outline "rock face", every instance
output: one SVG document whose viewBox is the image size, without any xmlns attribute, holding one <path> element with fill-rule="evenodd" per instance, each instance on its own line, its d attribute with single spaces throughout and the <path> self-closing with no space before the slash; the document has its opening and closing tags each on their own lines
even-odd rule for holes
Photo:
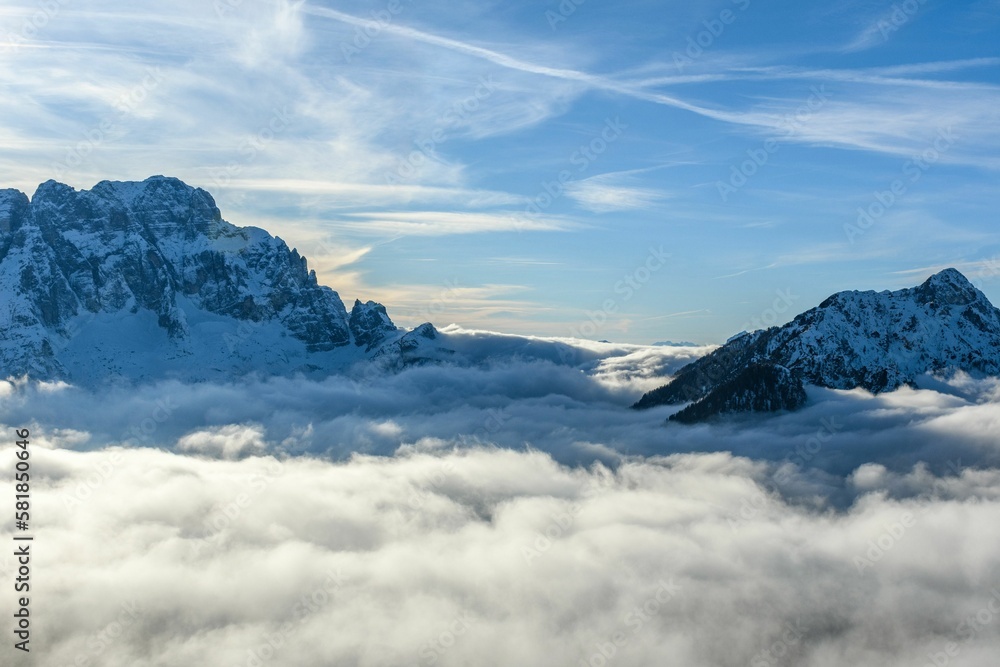
<svg viewBox="0 0 1000 667">
<path fill-rule="evenodd" d="M 396 368 L 437 362 L 452 362 L 458 359 L 456 351 L 441 344 L 439 332 L 429 323 L 425 323 L 406 333 L 393 342 L 385 345 L 376 353 L 375 358 L 384 365 L 392 366 Z"/>
<path fill-rule="evenodd" d="M 367 351 L 371 351 L 389 335 L 397 331 L 397 327 L 393 323 L 389 317 L 384 306 L 372 301 L 362 304 L 360 300 L 356 300 L 349 318 L 349 326 L 356 345 L 365 347 Z"/>
<path fill-rule="evenodd" d="M 788 400 L 771 401 L 775 408 L 763 408 L 766 403 L 726 395 L 726 391 L 739 391 L 730 385 L 754 366 L 763 364 L 787 369 L 799 382 L 836 389 L 864 388 L 876 394 L 913 383 L 922 374 L 956 369 L 979 375 L 1000 375 L 1000 311 L 956 269 L 946 269 L 916 287 L 893 292 L 855 291 L 837 293 L 784 326 L 738 335 L 710 354 L 681 369 L 671 383 L 646 394 L 632 407 L 642 409 L 658 405 L 694 402 L 696 406 L 711 397 L 711 404 L 723 407 L 713 412 L 706 405 L 687 414 L 704 417 L 720 412 L 792 409 L 800 405 L 782 373 L 772 377 Z"/>
<path fill-rule="evenodd" d="M 747 412 L 770 412 L 782 410 L 795 410 L 805 404 L 807 396 L 801 379 L 788 369 L 777 365 L 764 362 L 754 362 L 741 369 L 731 377 L 721 383 L 703 398 L 671 416 L 670 420 L 685 423 L 699 422 L 720 414 Z"/>
<path fill-rule="evenodd" d="M 16 190 L 0 190 L 0 375 L 28 375 L 41 379 L 96 379 L 103 375 L 205 377 L 253 372 L 281 373 L 323 369 L 357 360 L 359 350 L 366 353 L 404 333 L 395 327 L 381 304 L 357 302 L 349 316 L 337 292 L 320 284 L 304 258 L 279 239 L 256 227 L 237 227 L 224 221 L 210 193 L 160 175 L 141 182 L 102 182 L 86 192 L 52 181 L 41 184 L 31 199 Z"/>
</svg>

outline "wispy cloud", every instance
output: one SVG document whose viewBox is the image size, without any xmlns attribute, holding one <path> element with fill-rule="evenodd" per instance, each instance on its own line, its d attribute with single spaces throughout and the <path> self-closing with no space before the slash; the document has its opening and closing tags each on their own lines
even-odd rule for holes
<svg viewBox="0 0 1000 667">
<path fill-rule="evenodd" d="M 612 173 L 595 176 L 568 184 L 566 194 L 582 207 L 593 212 L 600 213 L 651 208 L 667 197 L 666 193 L 653 188 L 638 186 L 629 174 Z"/>
<path fill-rule="evenodd" d="M 384 204 L 410 204 L 434 202 L 464 203 L 468 206 L 479 207 L 497 206 L 526 203 L 527 199 L 523 196 L 499 191 L 482 190 L 414 184 L 392 184 L 272 178 L 259 179 L 232 179 L 222 190 L 229 189 L 278 194 L 295 194 L 330 198 L 325 202 L 313 199 L 313 206 L 320 208 L 338 208 L 355 207 L 376 202 Z"/>
<path fill-rule="evenodd" d="M 858 32 L 854 39 L 842 47 L 843 51 L 848 53 L 866 50 L 884 44 L 888 39 L 888 35 L 885 29 L 886 19 L 888 15 L 884 15 L 870 22 Z"/>
<path fill-rule="evenodd" d="M 568 68 L 550 67 L 507 55 L 502 52 L 447 37 L 443 37 L 398 24 L 384 27 L 388 33 L 488 61 L 496 65 L 535 75 L 576 82 L 591 88 L 688 111 L 724 123 L 753 127 L 770 132 L 785 132 L 787 140 L 808 143 L 818 143 L 879 152 L 901 153 L 914 148 L 911 141 L 900 141 L 913 135 L 899 126 L 900 117 L 918 119 L 922 129 L 941 126 L 942 116 L 948 115 L 950 122 L 971 129 L 981 128 L 984 121 L 996 115 L 997 91 L 985 91 L 986 98 L 974 103 L 964 97 L 960 105 L 953 106 L 939 96 L 922 98 L 920 107 L 911 101 L 893 97 L 894 102 L 886 103 L 885 91 L 863 98 L 855 94 L 843 95 L 820 112 L 812 114 L 808 124 L 789 134 L 787 115 L 794 114 L 804 99 L 787 99 L 770 102 L 774 109 L 771 113 L 764 107 L 737 110 L 691 103 L 680 98 L 656 92 L 638 83 Z M 354 25 L 364 25 L 367 20 L 338 11 L 308 5 L 304 11 Z M 965 162 L 993 168 L 1000 167 L 1000 162 L 987 158 L 966 156 Z M 985 64 L 981 59 L 963 60 L 964 66 L 979 66 Z M 963 153 L 955 153 L 948 159 L 963 160 Z M 906 81 L 903 86 L 921 85 Z M 862 114 L 866 116 L 865 122 L 858 122 Z M 867 83 L 878 83 L 869 78 Z M 945 68 L 937 65 L 938 72 Z"/>
<path fill-rule="evenodd" d="M 688 318 L 709 313 L 710 311 L 706 309 L 699 309 L 697 310 L 685 311 L 665 314 L 661 315 L 644 318 L 643 319 L 648 321 L 651 320 L 670 319 L 679 318 Z"/>
<path fill-rule="evenodd" d="M 612 78 L 569 68 L 561 68 L 538 64 L 490 49 L 452 38 L 444 37 L 398 24 L 391 24 L 382 28 L 388 33 L 428 44 L 487 61 L 499 66 L 527 73 L 578 83 L 590 88 L 623 94 L 640 99 L 686 110 L 721 120 L 736 120 L 738 115 L 695 105 L 667 95 L 650 92 L 629 83 L 623 83 Z M 357 26 L 364 26 L 370 22 L 366 19 L 331 9 L 307 5 L 303 11 Z"/>
<path fill-rule="evenodd" d="M 568 219 L 554 216 L 519 216 L 517 211 L 502 213 L 466 213 L 439 211 L 411 211 L 407 212 L 361 213 L 351 214 L 346 221 L 335 223 L 340 227 L 356 231 L 381 235 L 394 234 L 409 236 L 440 236 L 456 234 L 467 234 L 501 232 L 542 231 L 568 231 L 578 228 L 578 224 Z"/>
<path fill-rule="evenodd" d="M 258 224 L 304 247 L 326 238 L 326 251 L 310 254 L 323 279 L 339 290 L 364 296 L 368 284 L 401 279 L 385 253 L 357 251 L 388 239 L 427 258 L 429 239 L 456 237 L 435 247 L 438 266 L 460 265 L 472 253 L 479 264 L 460 275 L 467 283 L 521 284 L 526 264 L 485 261 L 490 257 L 533 257 L 519 245 L 539 238 L 536 233 L 516 237 L 507 217 L 536 203 L 543 213 L 514 226 L 519 231 L 574 231 L 573 244 L 556 244 L 545 258 L 571 267 L 582 253 L 628 268 L 635 238 L 623 233 L 613 242 L 591 233 L 613 213 L 639 235 L 663 236 L 694 220 L 740 232 L 722 241 L 713 234 L 683 233 L 670 238 L 681 255 L 715 258 L 690 274 L 693 295 L 719 313 L 720 296 L 708 288 L 711 277 L 769 263 L 824 244 L 826 229 L 839 233 L 856 206 L 836 207 L 891 183 L 901 165 L 927 150 L 939 130 L 951 127 L 958 139 L 870 238 L 898 233 L 908 222 L 897 212 L 957 202 L 932 214 L 987 235 L 992 176 L 1000 166 L 1000 91 L 990 31 L 969 32 L 968 10 L 936 5 L 934 19 L 891 32 L 892 48 L 853 51 L 846 59 L 830 30 L 818 30 L 813 7 L 752 5 L 738 25 L 725 29 L 690 67 L 679 68 L 671 57 L 704 29 L 704 7 L 668 8 L 648 22 L 645 6 L 601 17 L 581 6 L 564 28 L 551 34 L 542 11 L 496 13 L 488 6 L 406 3 L 349 62 L 340 48 L 374 29 L 371 8 L 353 0 L 336 4 L 247 0 L 217 3 L 192 0 L 141 8 L 121 0 L 94 0 L 84 5 L 11 0 L 0 9 L 0 185 L 28 191 L 52 176 L 81 188 L 105 179 L 130 180 L 164 172 L 212 191 L 225 217 L 238 224 Z M 594 310 L 591 296 L 611 290 L 607 276 L 567 271 L 531 285 L 555 300 L 554 309 Z M 716 184 L 771 138 L 782 147 L 730 206 L 719 206 Z M 544 186 L 599 141 L 594 130 L 616 115 L 630 127 L 613 147 L 587 158 L 575 181 L 550 202 Z M 852 40 L 876 19 L 860 2 L 843 2 L 826 13 Z M 780 10 L 802 26 L 802 39 L 786 45 L 759 31 Z M 15 50 L 3 41 L 6 34 L 55 4 L 62 8 Z M 908 264 L 941 262 L 939 242 L 907 242 Z M 709 339 L 729 333 L 692 327 L 667 334 L 650 325 L 636 340 L 670 337 Z M 637 299 L 631 320 L 699 307 Z M 832 252 L 806 252 L 812 262 L 793 265 L 803 274 L 850 257 Z M 477 253 L 458 237 L 485 233 L 502 246 Z M 768 294 L 774 272 L 743 274 L 749 284 Z M 815 86 L 830 94 L 821 107 L 801 114 Z M 667 180 L 641 170 L 669 161 L 678 166 Z M 538 309 L 536 326 L 555 332 L 563 323 Z M 896 263 L 889 249 L 879 258 L 867 247 L 853 258 Z M 970 37 L 961 50 L 950 46 L 954 29 Z M 780 238 L 747 219 L 781 226 Z M 159 72 L 155 87 L 142 86 L 151 69 Z M 623 45 L 618 35 L 653 33 Z M 928 52 L 925 33 L 942 37 Z M 984 17 L 992 5 L 980 2 L 974 10 Z M 972 255 L 953 242 L 957 259 Z"/>
<path fill-rule="evenodd" d="M 365 293 L 384 303 L 392 304 L 390 313 L 395 322 L 403 326 L 415 326 L 430 320 L 443 327 L 450 324 L 460 324 L 467 327 L 479 327 L 493 331 L 531 331 L 534 318 L 553 315 L 554 308 L 541 300 L 526 298 L 535 291 L 530 285 L 504 284 L 477 284 L 455 279 L 437 285 L 417 283 L 382 286 L 367 286 Z"/>
<path fill-rule="evenodd" d="M 886 43 L 892 38 L 893 34 L 902 29 L 909 23 L 917 18 L 925 9 L 925 2 L 914 2 L 910 3 L 894 3 L 876 17 L 871 19 L 857 34 L 854 39 L 841 48 L 848 53 L 867 50 Z"/>
</svg>

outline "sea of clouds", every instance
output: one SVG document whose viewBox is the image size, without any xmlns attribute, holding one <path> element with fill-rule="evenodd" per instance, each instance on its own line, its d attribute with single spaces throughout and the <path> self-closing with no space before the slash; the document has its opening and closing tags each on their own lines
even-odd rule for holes
<svg viewBox="0 0 1000 667">
<path fill-rule="evenodd" d="M 13 478 L 13 428 L 31 428 L 33 484 L 32 665 L 193 666 L 619 665 L 994 666 L 1000 650 L 1000 382 L 958 375 L 881 396 L 810 388 L 810 405 L 795 414 L 736 418 L 701 426 L 664 425 L 673 407 L 635 412 L 628 405 L 704 349 L 622 346 L 564 363 L 530 356 L 459 367 L 423 365 L 390 375 L 366 374 L 315 380 L 279 378 L 222 384 L 173 382 L 92 389 L 17 381 L 0 382 L 0 422 L 11 436 L 0 448 L 4 477 Z M 12 620 L 14 557 L 0 555 L 0 614 Z"/>
</svg>

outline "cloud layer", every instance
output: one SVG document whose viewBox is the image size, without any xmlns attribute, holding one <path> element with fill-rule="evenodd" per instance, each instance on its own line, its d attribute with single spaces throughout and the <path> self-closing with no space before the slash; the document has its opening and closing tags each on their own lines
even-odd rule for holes
<svg viewBox="0 0 1000 667">
<path fill-rule="evenodd" d="M 37 444 L 35 451 L 37 532 L 32 606 L 38 664 L 63 665 L 82 659 L 110 667 L 166 665 L 650 665 L 925 665 L 937 654 L 964 665 L 991 665 L 1000 646 L 1000 556 L 997 552 L 1000 473 L 967 471 L 946 480 L 924 473 L 910 476 L 908 498 L 889 499 L 886 486 L 905 482 L 866 472 L 855 475 L 866 490 L 846 513 L 832 513 L 785 500 L 771 492 L 767 465 L 725 454 L 677 455 L 591 469 L 561 467 L 544 453 L 479 448 L 430 454 L 408 448 L 395 458 L 356 456 L 342 464 L 311 458 L 248 457 L 234 462 L 137 448 L 81 453 Z M 9 617 L 10 596 L 2 597 L 3 613 Z"/>
<path fill-rule="evenodd" d="M 995 380 L 924 378 L 925 387 L 881 395 L 812 389 L 810 406 L 795 414 L 742 418 L 692 427 L 663 424 L 670 407 L 635 413 L 627 405 L 705 349 L 630 346 L 510 337 L 467 331 L 457 337 L 474 366 L 420 366 L 393 374 L 361 373 L 319 381 L 280 379 L 186 385 L 174 382 L 91 391 L 62 384 L 0 383 L 0 424 L 32 428 L 34 551 L 31 608 L 37 664 L 164 665 L 593 665 L 860 665 L 991 664 L 1000 648 L 999 451 L 996 441 L 1000 384 Z M 0 445 L 4 478 L 13 476 L 13 445 Z M 14 558 L 5 555 L 0 586 L 9 588 Z M 0 615 L 13 613 L 11 596 L 1 596 Z"/>
<path fill-rule="evenodd" d="M 448 343 L 471 363 L 467 366 L 426 365 L 388 374 L 364 365 L 356 373 L 313 382 L 292 378 L 251 379 L 243 382 L 186 384 L 168 381 L 136 387 L 125 385 L 89 390 L 72 386 L 1 382 L 0 422 L 42 426 L 51 433 L 73 434 L 66 446 L 82 451 L 119 443 L 227 458 L 269 453 L 281 456 L 307 454 L 341 461 L 356 452 L 390 456 L 405 445 L 428 451 L 482 445 L 545 451 L 560 463 L 588 465 L 598 460 L 611 465 L 630 456 L 726 451 L 755 459 L 788 463 L 828 477 L 826 494 L 842 489 L 841 504 L 851 502 L 843 480 L 861 464 L 876 463 L 893 472 L 907 471 L 922 462 L 938 475 L 968 466 L 1000 467 L 1000 453 L 994 440 L 1000 420 L 998 381 L 958 376 L 949 379 L 923 378 L 922 389 L 905 389 L 875 397 L 865 392 L 808 388 L 810 402 L 799 412 L 765 417 L 741 416 L 710 425 L 684 427 L 663 422 L 677 407 L 665 406 L 637 413 L 627 408 L 645 392 L 654 388 L 707 348 L 623 346 L 566 339 L 534 339 L 455 330 Z"/>
</svg>

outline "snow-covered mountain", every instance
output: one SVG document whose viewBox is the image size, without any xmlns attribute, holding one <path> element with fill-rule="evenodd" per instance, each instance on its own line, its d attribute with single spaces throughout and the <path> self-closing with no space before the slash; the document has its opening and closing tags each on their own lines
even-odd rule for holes
<svg viewBox="0 0 1000 667">
<path fill-rule="evenodd" d="M 621 346 L 435 328 L 429 322 L 409 331 L 396 327 L 381 303 L 356 301 L 348 311 L 337 292 L 318 283 L 305 258 L 265 230 L 226 223 L 209 192 L 158 175 L 141 182 L 102 182 L 83 192 L 49 180 L 29 198 L 17 190 L 0 190 L 0 377 L 21 376 L 91 385 L 120 377 L 132 382 L 173 377 L 183 381 L 228 380 L 251 374 L 322 376 L 351 369 L 395 369 L 423 362 L 474 363 L 531 359 L 594 370 L 610 358 L 638 352 Z M 722 412 L 794 409 L 804 402 L 803 383 L 838 388 L 863 387 L 875 392 L 893 389 L 928 372 L 957 368 L 976 374 L 1000 375 L 1000 312 L 956 270 L 945 270 L 916 288 L 892 292 L 845 292 L 833 296 L 785 326 L 735 336 L 726 345 L 678 370 L 672 383 L 646 394 L 634 407 L 695 402 L 675 418 L 691 421 Z M 705 352 L 698 348 L 676 348 L 659 355 L 646 351 L 652 365 L 669 371 Z"/>
<path fill-rule="evenodd" d="M 225 221 L 209 192 L 158 175 L 141 182 L 102 182 L 83 192 L 50 180 L 40 186 L 31 198 L 16 190 L 0 190 L 0 379 L 20 376 L 90 386 L 119 381 L 138 383 L 171 378 L 185 382 L 209 380 L 232 381 L 246 376 L 303 375 L 317 379 L 338 372 L 360 377 L 426 363 L 469 365 L 531 361 L 573 366 L 599 376 L 636 374 L 644 379 L 671 372 L 704 352 L 704 348 L 664 348 L 651 351 L 643 347 L 497 334 L 451 326 L 439 331 L 429 322 L 408 330 L 397 328 L 381 303 L 356 301 L 349 312 L 336 291 L 319 284 L 303 256 L 260 228 L 235 226 Z M 639 367 L 633 374 L 614 361 L 634 358 Z"/>
<path fill-rule="evenodd" d="M 42 184 L 30 199 L 17 190 L 0 190 L 0 375 L 90 382 L 120 375 L 132 380 L 170 376 L 188 380 L 232 377 L 252 372 L 270 374 L 328 372 L 374 356 L 401 355 L 404 348 L 412 361 L 423 348 L 433 348 L 426 325 L 421 336 L 397 329 L 381 304 L 356 302 L 349 313 L 335 290 L 319 284 L 303 256 L 260 228 L 234 226 L 224 220 L 210 193 L 159 175 L 142 182 L 102 182 L 86 192 L 52 181 Z"/>
<path fill-rule="evenodd" d="M 646 394 L 633 406 L 639 410 L 657 405 L 692 402 L 699 407 L 674 416 L 678 419 L 704 418 L 722 412 L 760 411 L 797 408 L 802 403 L 802 383 L 837 389 L 864 388 L 876 394 L 914 383 L 918 376 L 955 369 L 978 375 L 1000 375 L 1000 311 L 956 269 L 945 269 L 917 287 L 892 292 L 854 291 L 837 293 L 784 326 L 737 335 L 719 349 L 681 369 L 670 383 Z M 746 374 L 749 367 L 773 367 L 770 371 Z"/>
</svg>

